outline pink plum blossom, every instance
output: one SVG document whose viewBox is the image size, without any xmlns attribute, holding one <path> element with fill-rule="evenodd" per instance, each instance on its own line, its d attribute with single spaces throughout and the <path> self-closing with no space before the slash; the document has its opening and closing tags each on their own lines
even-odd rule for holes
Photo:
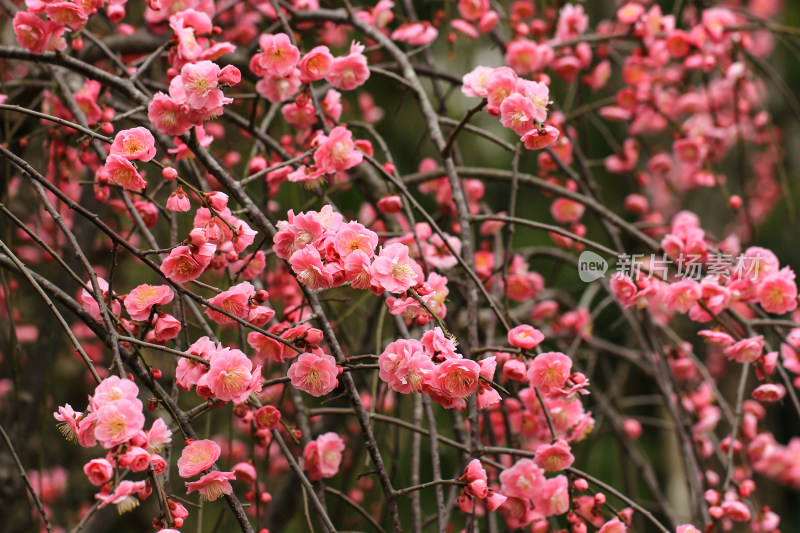
<svg viewBox="0 0 800 533">
<path fill-rule="evenodd" d="M 409 257 L 409 251 L 406 245 L 399 243 L 395 243 L 381 249 L 379 255 L 375 258 L 370 271 L 374 281 L 389 292 L 400 293 L 416 285 L 422 278 L 421 270 L 417 263 Z"/>
<path fill-rule="evenodd" d="M 324 478 L 329 478 L 334 476 L 338 473 L 342 458 L 342 453 L 345 449 L 345 443 L 337 433 L 329 432 L 319 436 L 314 440 L 309 442 L 304 449 L 303 453 L 304 467 L 308 474 L 309 479 L 313 481 L 318 481 Z"/>
<path fill-rule="evenodd" d="M 569 376 L 572 365 L 571 359 L 565 354 L 558 352 L 546 352 L 538 355 L 529 363 L 528 376 L 529 384 L 533 387 L 538 387 L 543 393 L 547 394 L 553 389 L 559 389 L 564 387 Z"/>
<path fill-rule="evenodd" d="M 184 448 L 177 463 L 179 475 L 184 478 L 188 478 L 193 477 L 212 467 L 219 457 L 221 453 L 221 449 L 219 445 L 211 439 L 195 440 Z"/>
<path fill-rule="evenodd" d="M 427 381 L 431 380 L 434 370 L 434 364 L 430 357 L 425 353 L 421 343 L 413 339 L 401 339 L 389 344 L 379 357 L 378 361 L 380 369 L 379 374 L 380 379 L 387 383 L 393 391 L 405 394 L 422 390 Z"/>
<path fill-rule="evenodd" d="M 229 482 L 237 478 L 233 472 L 226 472 L 214 471 L 202 476 L 197 482 L 186 482 L 187 494 L 197 491 L 199 491 L 204 500 L 209 501 L 214 501 L 224 495 L 231 494 L 233 489 Z"/>
<path fill-rule="evenodd" d="M 294 387 L 314 396 L 322 396 L 331 392 L 338 386 L 339 369 L 334 358 L 329 354 L 303 353 L 298 358 L 290 367 L 287 373 Z"/>
<path fill-rule="evenodd" d="M 158 306 L 165 305 L 171 302 L 174 296 L 172 289 L 166 285 L 155 286 L 143 284 L 133 289 L 126 297 L 124 303 L 126 310 L 133 320 L 137 320 L 142 321 L 147 320 L 154 306 Z"/>
<path fill-rule="evenodd" d="M 142 127 L 135 128 L 121 131 L 117 133 L 111 146 L 111 154 L 118 155 L 130 160 L 140 160 L 144 162 L 150 161 L 156 155 L 155 140 L 152 134 L 146 129 Z"/>
</svg>

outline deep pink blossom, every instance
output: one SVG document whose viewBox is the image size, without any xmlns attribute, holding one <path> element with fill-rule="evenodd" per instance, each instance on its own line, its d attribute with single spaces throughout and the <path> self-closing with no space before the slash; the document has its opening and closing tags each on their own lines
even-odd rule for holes
<svg viewBox="0 0 800 533">
<path fill-rule="evenodd" d="M 172 250 L 160 267 L 161 272 L 168 278 L 177 283 L 184 283 L 198 278 L 210 264 L 216 250 L 216 246 L 212 244 L 205 244 L 194 250 L 188 246 L 180 246 Z"/>
<path fill-rule="evenodd" d="M 101 458 L 93 459 L 84 465 L 83 469 L 89 480 L 94 486 L 101 486 L 107 482 L 112 478 L 114 469 L 112 464 L 108 460 Z"/>
</svg>

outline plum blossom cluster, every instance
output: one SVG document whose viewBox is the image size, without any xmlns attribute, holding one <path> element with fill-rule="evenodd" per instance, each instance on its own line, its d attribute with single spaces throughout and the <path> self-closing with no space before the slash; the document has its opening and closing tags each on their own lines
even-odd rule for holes
<svg viewBox="0 0 800 533">
<path fill-rule="evenodd" d="M 698 271 L 706 275 L 699 281 L 687 276 L 674 281 L 645 275 L 640 269 L 635 279 L 622 273 L 614 275 L 611 280 L 612 289 L 619 300 L 627 307 L 638 305 L 648 305 L 652 308 L 657 302 L 662 320 L 668 320 L 673 312 L 688 313 L 692 320 L 703 323 L 708 322 L 725 310 L 757 304 L 766 312 L 780 315 L 796 310 L 798 303 L 798 293 L 794 271 L 788 266 L 781 267 L 778 259 L 770 250 L 759 247 L 750 247 L 741 253 L 737 239 L 727 239 L 715 244 L 707 240 L 696 215 L 688 212 L 681 212 L 674 217 L 670 231 L 662 240 L 661 244 L 668 256 L 686 271 L 688 265 L 679 262 L 681 258 L 697 257 Z M 731 257 L 737 256 L 735 262 L 709 263 L 710 258 L 715 256 L 708 251 L 713 246 L 725 251 Z"/>
<path fill-rule="evenodd" d="M 180 69 L 180 74 L 173 77 L 169 84 L 169 94 L 157 92 L 148 108 L 148 115 L 152 123 L 161 134 L 178 136 L 188 132 L 194 126 L 202 126 L 204 122 L 222 114 L 222 107 L 234 101 L 224 96 L 221 86 L 235 84 L 241 76 L 235 67 L 227 66 L 222 69 L 213 61 L 204 60 L 194 63 L 187 63 Z"/>
<path fill-rule="evenodd" d="M 259 38 L 260 51 L 251 57 L 250 64 L 251 71 L 261 78 L 255 87 L 259 94 L 272 103 L 281 103 L 295 96 L 302 85 L 325 79 L 335 89 L 350 91 L 364 84 L 370 76 L 366 58 L 363 54 L 364 46 L 354 41 L 347 55 L 334 57 L 327 46 L 321 44 L 301 56 L 299 49 L 292 42 L 289 36 L 284 33 L 262 34 Z M 289 114 L 303 114 L 303 110 L 297 106 Z M 307 115 L 315 115 L 313 108 L 306 109 Z"/>
<path fill-rule="evenodd" d="M 630 194 L 630 210 L 645 220 L 660 221 L 673 212 L 681 196 L 699 187 L 712 187 L 725 182 L 726 176 L 712 170 L 713 165 L 721 161 L 742 141 L 752 142 L 754 179 L 744 191 L 744 199 L 738 194 L 729 194 L 729 207 L 739 211 L 735 231 L 740 238 L 750 237 L 750 224 L 762 221 L 780 196 L 775 173 L 775 155 L 769 147 L 773 125 L 768 112 L 763 109 L 763 86 L 758 78 L 748 75 L 748 67 L 735 50 L 740 46 L 752 59 L 768 56 L 774 46 L 772 36 L 767 32 L 744 32 L 740 29 L 748 18 L 726 7 L 713 7 L 696 14 L 686 29 L 680 29 L 674 15 L 662 13 L 659 5 L 647 7 L 631 3 L 618 10 L 616 20 L 602 28 L 603 33 L 632 32 L 637 41 L 639 53 L 626 57 L 622 72 L 626 85 L 615 93 L 615 103 L 601 109 L 600 114 L 607 120 L 629 124 L 629 136 L 624 140 L 622 153 L 609 156 L 604 163 L 609 172 L 636 174 L 643 194 Z M 639 157 L 643 137 L 670 130 L 675 138 L 670 148 L 651 153 L 647 159 Z M 701 73 L 707 80 L 706 87 L 686 86 L 686 80 L 692 73 Z M 761 7 L 753 7 L 754 11 L 769 16 L 774 13 L 775 3 L 767 2 Z"/>
<path fill-rule="evenodd" d="M 278 257 L 288 262 L 299 282 L 312 290 L 328 289 L 347 283 L 355 289 L 368 289 L 377 294 L 387 292 L 405 296 L 402 300 L 394 297 L 388 300 L 391 312 L 426 323 L 427 319 L 419 317 L 432 311 L 441 317 L 445 314 L 444 298 L 448 295 L 445 278 L 431 271 L 426 280 L 421 266 L 413 257 L 409 244 L 414 241 L 413 232 L 387 243 L 376 253 L 379 239 L 376 233 L 357 222 L 344 222 L 342 215 L 325 206 L 320 212 L 312 211 L 294 214 L 290 209 L 287 220 L 278 222 L 278 232 L 275 236 L 273 248 Z M 444 246 L 441 237 L 432 235 L 429 228 L 422 227 L 423 250 L 431 251 L 430 262 L 443 268 L 455 264 L 455 259 Z M 456 250 L 461 248 L 456 238 L 445 236 Z M 413 289 L 418 298 L 405 294 Z M 419 304 L 421 300 L 426 308 L 424 314 Z"/>
<path fill-rule="evenodd" d="M 183 478 L 191 478 L 201 473 L 204 473 L 197 481 L 185 483 L 188 494 L 197 491 L 202 495 L 204 500 L 213 501 L 224 495 L 231 494 L 232 488 L 230 481 L 236 479 L 236 474 L 232 472 L 223 472 L 211 469 L 222 454 L 220 446 L 212 440 L 207 439 L 188 442 L 177 462 L 179 476 Z"/>
<path fill-rule="evenodd" d="M 446 408 L 465 409 L 467 397 L 477 392 L 478 408 L 488 409 L 500 403 L 501 399 L 500 394 L 489 385 L 494 376 L 496 366 L 495 357 L 489 357 L 478 362 L 468 359 L 457 353 L 452 340 L 447 338 L 441 328 L 437 327 L 424 333 L 421 342 L 414 339 L 401 339 L 390 343 L 380 355 L 378 361 L 380 369 L 379 376 L 393 391 L 404 394 L 419 392 L 429 395 L 432 399 Z"/>
<path fill-rule="evenodd" d="M 182 390 L 189 391 L 194 386 L 197 394 L 205 398 L 220 400 L 224 402 L 231 401 L 235 404 L 241 404 L 247 401 L 250 395 L 261 391 L 261 365 L 253 366 L 253 362 L 239 349 L 224 347 L 204 336 L 199 339 L 185 351 L 194 357 L 182 357 L 176 368 L 176 383 Z"/>
<path fill-rule="evenodd" d="M 132 380 L 109 376 L 96 387 L 83 413 L 65 404 L 54 415 L 64 436 L 97 453 L 83 467 L 101 508 L 113 504 L 124 513 L 151 496 L 155 530 L 178 533 L 189 513 L 169 492 L 229 502 L 241 527 L 264 531 L 272 487 L 291 499 L 284 476 L 304 476 L 320 490 L 304 492 L 308 516 L 340 499 L 361 514 L 387 523 L 402 495 L 434 486 L 403 488 L 395 460 L 411 450 L 405 431 L 425 424 L 430 399 L 437 404 L 427 423 L 432 437 L 443 406 L 455 427 L 437 443 L 445 471 L 431 463 L 435 480 L 453 484 L 450 500 L 462 511 L 445 528 L 505 529 L 627 532 L 636 520 L 671 521 L 669 503 L 645 468 L 643 479 L 665 509 L 635 516 L 628 500 L 619 505 L 583 469 L 577 447 L 601 420 L 637 466 L 647 466 L 651 445 L 637 446 L 644 429 L 624 395 L 651 388 L 680 443 L 695 526 L 672 521 L 667 531 L 777 531 L 781 521 L 760 486 L 763 478 L 800 488 L 800 439 L 769 431 L 779 404 L 795 405 L 800 374 L 800 314 L 794 269 L 769 250 L 751 245 L 756 230 L 786 193 L 779 182 L 782 132 L 767 109 L 771 64 L 762 64 L 774 46 L 773 35 L 792 32 L 768 21 L 781 4 L 775 0 L 683 3 L 673 16 L 650 0 L 618 3 L 611 20 L 589 21 L 589 3 L 463 0 L 447 5 L 381 0 L 365 8 L 310 0 L 219 2 L 212 0 L 150 0 L 129 18 L 147 26 L 125 24 L 125 2 L 26 0 L 11 22 L 19 47 L 0 47 L 11 103 L 41 106 L 38 128 L 10 126 L 2 154 L 11 169 L 18 153 L 32 164 L 3 182 L 3 218 L 16 224 L 0 254 L 0 339 L 11 333 L 13 351 L 0 354 L 0 364 L 30 373 L 38 331 L 24 303 L 25 282 L 54 269 L 78 281 L 67 258 L 83 252 L 95 264 L 99 294 L 81 287 L 74 302 L 58 283 L 39 283 L 57 313 L 68 309 L 87 322 L 72 325 L 78 351 L 95 376 L 120 371 L 118 357 L 147 384 L 162 377 L 152 361 L 173 361 L 174 421 L 226 422 L 206 439 L 186 440 L 177 460 L 178 483 L 164 486 L 171 433 L 161 418 L 147 428 L 138 386 Z M 409 162 L 396 151 L 398 128 L 371 128 L 385 113 L 375 104 L 400 94 L 390 83 L 369 94 L 370 77 L 390 78 L 442 116 L 457 82 L 438 61 L 466 36 L 498 56 L 463 77 L 462 94 L 480 100 L 459 128 L 424 112 L 428 138 L 442 125 L 452 134 L 439 158 Z M 598 220 L 617 250 L 630 238 L 649 247 L 629 269 L 575 294 L 558 275 L 591 240 Z M 469 122 L 483 106 L 529 150 L 475 170 L 460 138 L 483 131 Z M 499 192 L 511 182 L 514 190 L 536 186 L 558 230 L 548 233 L 555 246 L 527 248 L 517 232 L 531 209 Z M 438 208 L 427 223 L 414 223 L 406 198 L 369 175 L 376 141 L 387 159 L 376 176 L 408 180 Z M 29 475 L 47 508 L 63 496 L 68 481 L 62 469 L 43 470 Z M 733 223 L 713 229 L 683 209 L 685 201 L 718 199 Z M 245 219 L 269 231 L 267 220 L 279 219 L 271 251 L 250 250 L 257 235 Z M 332 206 L 342 192 L 344 210 L 367 198 L 349 221 Z M 617 206 L 606 188 L 608 177 L 615 192 L 627 183 L 634 189 Z M 257 207 L 229 206 L 227 193 L 248 195 Z M 478 342 L 460 354 L 455 339 L 467 329 Z M 172 285 L 149 284 L 140 268 L 150 266 Z M 11 379 L 0 379 L 0 399 L 20 395 Z M 113 138 L 106 155 L 85 128 Z M 591 144 L 585 126 L 598 127 L 607 143 Z M 361 529 L 339 510 L 337 529 Z M 608 384 L 615 394 L 589 396 L 589 376 L 595 391 Z M 48 190 L 31 201 L 30 183 L 37 181 Z M 101 9 L 112 25 L 87 23 Z M 163 181 L 144 171 L 146 163 L 161 167 Z M 87 184 L 104 210 L 87 217 L 93 206 Z M 569 86 L 553 110 L 550 92 Z M 87 224 L 101 228 L 102 238 L 88 239 Z M 65 228 L 74 231 L 83 250 L 74 249 Z M 330 492 L 320 483 L 343 472 Z M 392 531 L 412 529 L 400 515 Z M 240 508 L 235 480 L 247 488 Z M 686 339 L 706 342 L 702 353 Z M 285 180 L 302 186 L 278 191 Z M 431 153 L 426 139 L 418 153 Z"/>
<path fill-rule="evenodd" d="M 547 83 L 527 80 L 519 77 L 514 68 L 506 67 L 491 68 L 480 66 L 463 77 L 462 92 L 469 97 L 479 97 L 485 99 L 488 114 L 499 116 L 502 124 L 521 136 L 520 140 L 528 149 L 535 150 L 543 148 L 555 142 L 559 135 L 558 128 L 545 124 L 549 102 L 549 88 Z"/>
<path fill-rule="evenodd" d="M 170 78 L 168 94 L 157 92 L 148 107 L 148 117 L 157 130 L 164 135 L 180 136 L 189 131 L 193 126 L 202 127 L 204 122 L 222 114 L 223 105 L 232 103 L 233 99 L 223 96 L 222 87 L 237 85 L 241 79 L 241 72 L 233 64 L 221 68 L 214 61 L 223 55 L 235 51 L 235 46 L 228 42 L 214 43 L 210 38 L 213 28 L 211 17 L 204 11 L 190 8 L 178 12 L 169 17 L 169 26 L 173 32 L 175 44 L 170 51 L 171 69 L 167 72 Z"/>
<path fill-rule="evenodd" d="M 227 267 L 235 276 L 241 274 L 247 279 L 252 279 L 262 272 L 266 265 L 264 251 L 258 251 L 243 257 L 239 255 L 253 243 L 257 233 L 243 220 L 233 215 L 228 206 L 228 195 L 216 191 L 211 193 L 201 193 L 205 207 L 197 208 L 193 222 L 193 228 L 184 244 L 175 247 L 161 265 L 161 272 L 172 281 L 178 283 L 185 283 L 196 279 L 208 269 L 220 271 Z M 173 196 L 177 196 L 182 189 L 177 189 Z M 266 323 L 271 316 L 262 321 Z M 221 302 L 226 298 L 217 298 Z"/>
<path fill-rule="evenodd" d="M 99 444 L 106 451 L 105 456 L 93 459 L 84 465 L 84 471 L 90 482 L 101 490 L 95 495 L 101 508 L 114 503 L 120 514 L 131 510 L 139 505 L 139 501 L 148 498 L 152 492 L 150 481 L 138 481 L 124 480 L 117 483 L 118 474 L 126 469 L 136 473 L 152 471 L 158 476 L 167 469 L 167 462 L 160 454 L 164 446 L 171 442 L 171 433 L 161 418 L 156 419 L 148 430 L 144 431 L 145 421 L 142 402 L 138 399 L 139 389 L 133 381 L 112 376 L 103 380 L 95 389 L 84 412 L 77 412 L 68 404 L 62 406 L 53 414 L 63 435 L 69 440 L 87 448 L 93 448 Z M 182 505 L 176 504 L 176 514 L 181 514 Z"/>
</svg>

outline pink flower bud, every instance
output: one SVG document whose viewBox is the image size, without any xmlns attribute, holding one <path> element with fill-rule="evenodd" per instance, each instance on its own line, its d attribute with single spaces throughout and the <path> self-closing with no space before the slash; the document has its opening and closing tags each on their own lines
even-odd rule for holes
<svg viewBox="0 0 800 533">
<path fill-rule="evenodd" d="M 394 214 L 400 212 L 402 209 L 402 199 L 396 195 L 386 197 L 382 198 L 378 201 L 377 206 L 379 211 L 385 214 Z"/>
<path fill-rule="evenodd" d="M 162 175 L 166 180 L 171 181 L 176 179 L 178 175 L 178 173 L 176 169 L 168 166 L 162 169 Z"/>
<path fill-rule="evenodd" d="M 241 73 L 238 68 L 232 65 L 226 65 L 220 72 L 218 76 L 218 82 L 222 84 L 226 84 L 232 86 L 238 84 L 241 80 Z"/>
</svg>

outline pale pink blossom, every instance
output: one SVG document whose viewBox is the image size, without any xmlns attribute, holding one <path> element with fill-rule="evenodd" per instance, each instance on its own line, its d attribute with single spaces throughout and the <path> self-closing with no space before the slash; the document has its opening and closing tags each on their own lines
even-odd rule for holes
<svg viewBox="0 0 800 533">
<path fill-rule="evenodd" d="M 150 161 L 156 154 L 155 140 L 153 136 L 146 128 L 140 127 L 121 131 L 117 133 L 111 146 L 110 153 L 121 156 L 129 160 L 140 160 L 144 162 Z"/>
<path fill-rule="evenodd" d="M 387 291 L 394 293 L 401 293 L 413 287 L 423 279 L 421 270 L 417 263 L 409 257 L 409 251 L 406 245 L 399 243 L 395 243 L 381 249 L 380 253 L 371 266 L 371 273 L 373 280 Z"/>
<path fill-rule="evenodd" d="M 236 405 L 245 402 L 251 393 L 260 391 L 261 366 L 253 367 L 252 361 L 242 352 L 237 349 L 225 348 L 212 353 L 208 372 L 203 375 L 198 382 L 198 386 L 203 385 L 209 388 L 216 398 L 226 401 L 233 401 Z"/>
<path fill-rule="evenodd" d="M 185 92 L 186 102 L 190 108 L 197 110 L 210 110 L 218 108 L 222 105 L 224 97 L 218 85 L 219 66 L 210 61 L 206 60 L 195 63 L 188 63 L 181 68 L 180 81 Z"/>
<path fill-rule="evenodd" d="M 629 2 L 618 8 L 616 16 L 619 21 L 625 24 L 632 24 L 638 21 L 641 16 L 645 13 L 645 8 L 640 4 L 633 2 Z"/>
<path fill-rule="evenodd" d="M 352 137 L 352 132 L 345 127 L 339 126 L 332 130 L 328 136 L 320 135 L 318 147 L 314 154 L 314 160 L 318 168 L 329 173 L 346 170 L 358 165 L 363 161 L 363 153 L 357 149 Z"/>
<path fill-rule="evenodd" d="M 628 530 L 627 525 L 623 522 L 617 517 L 615 517 L 602 525 L 597 533 L 626 533 Z"/>
<path fill-rule="evenodd" d="M 111 181 L 126 190 L 138 191 L 146 187 L 147 183 L 142 177 L 130 161 L 124 157 L 114 154 L 110 154 L 106 160 L 105 169 Z"/>
<path fill-rule="evenodd" d="M 539 467 L 548 472 L 556 472 L 561 471 L 569 467 L 575 461 L 569 445 L 564 439 L 558 439 L 554 444 L 542 444 L 536 450 L 535 462 Z"/>
<path fill-rule="evenodd" d="M 413 46 L 423 46 L 431 43 L 438 37 L 438 31 L 429 21 L 421 21 L 423 22 L 407 23 L 402 25 L 396 29 L 391 34 L 391 39 L 396 41 L 405 42 Z"/>
<path fill-rule="evenodd" d="M 366 58 L 363 54 L 364 46 L 354 41 L 351 45 L 350 52 L 347 56 L 335 58 L 331 64 L 325 78 L 334 88 L 347 91 L 355 89 L 364 83 L 370 76 L 370 72 L 368 67 Z"/>
<path fill-rule="evenodd" d="M 532 102 L 520 93 L 514 93 L 504 99 L 500 105 L 500 113 L 502 125 L 513 130 L 519 135 L 523 135 L 536 126 L 534 122 L 534 115 L 536 111 Z"/>
<path fill-rule="evenodd" d="M 753 390 L 752 395 L 753 398 L 761 402 L 768 403 L 772 403 L 780 401 L 786 394 L 786 389 L 783 385 L 775 383 L 767 383 L 759 386 Z"/>
<path fill-rule="evenodd" d="M 194 359 L 181 357 L 178 362 L 175 375 L 177 384 L 181 389 L 186 391 L 190 390 L 192 386 L 196 385 L 201 376 L 207 372 L 208 366 L 201 363 Z M 211 354 L 218 350 L 218 346 L 214 343 L 206 336 L 199 339 L 186 350 L 186 352 L 206 360 L 210 360 Z"/>
<path fill-rule="evenodd" d="M 194 441 L 184 448 L 177 462 L 179 476 L 185 478 L 189 478 L 199 474 L 204 471 L 210 469 L 218 459 L 221 453 L 221 448 L 215 441 L 207 439 Z"/>
<path fill-rule="evenodd" d="M 345 258 L 353 252 L 359 250 L 366 254 L 369 257 L 373 257 L 375 249 L 378 243 L 378 235 L 357 222 L 350 222 L 340 227 L 336 235 L 335 248 L 340 257 Z"/>
<path fill-rule="evenodd" d="M 179 212 L 185 212 L 189 211 L 191 207 L 191 203 L 188 196 L 182 187 L 178 186 L 171 194 L 168 198 L 165 206 L 167 210 Z"/>
<path fill-rule="evenodd" d="M 140 401 L 126 398 L 107 403 L 96 411 L 97 419 L 94 432 L 94 436 L 104 448 L 109 449 L 125 442 L 134 436 L 143 428 L 145 419 L 142 410 L 142 405 Z"/>
<path fill-rule="evenodd" d="M 94 410 L 98 410 L 103 406 L 117 400 L 136 400 L 139 392 L 138 386 L 132 380 L 119 378 L 118 376 L 110 376 L 102 381 L 95 389 L 94 393 L 90 398 L 90 404 Z"/>
<path fill-rule="evenodd" d="M 172 433 L 167 427 L 163 419 L 159 418 L 154 421 L 151 427 L 146 433 L 146 448 L 149 453 L 154 454 L 159 453 L 163 449 L 164 445 L 170 442 Z"/>
<path fill-rule="evenodd" d="M 788 267 L 784 267 L 783 269 L 766 274 L 758 283 L 756 291 L 757 297 L 760 304 L 765 311 L 777 314 L 783 314 L 797 308 L 797 300 L 798 292 L 795 280 L 795 273 Z"/>
<path fill-rule="evenodd" d="M 168 278 L 177 283 L 184 283 L 198 278 L 210 264 L 216 250 L 216 245 L 208 243 L 194 249 L 187 246 L 180 246 L 173 249 L 160 267 L 161 272 Z"/>
<path fill-rule="evenodd" d="M 441 328 L 437 326 L 434 329 L 426 331 L 421 338 L 421 344 L 429 357 L 437 360 L 441 359 L 456 359 L 461 357 L 455 350 L 455 345 L 452 340 L 445 335 Z"/>
<path fill-rule="evenodd" d="M 345 443 L 337 433 L 329 432 L 321 435 L 307 444 L 303 451 L 304 467 L 311 481 L 318 481 L 324 478 L 329 478 L 334 476 L 338 473 L 342 458 L 342 453 L 345 449 Z"/>
<path fill-rule="evenodd" d="M 499 115 L 501 111 L 501 105 L 510 96 L 515 93 L 518 79 L 517 75 L 511 68 L 505 67 L 500 67 L 493 70 L 488 76 L 486 84 L 487 97 L 487 112 L 493 115 Z"/>
<path fill-rule="evenodd" d="M 462 83 L 462 92 L 465 96 L 472 97 L 478 97 L 483 98 L 489 95 L 488 94 L 487 84 L 490 74 L 495 70 L 489 67 L 479 66 L 474 69 L 470 72 L 463 76 Z"/>
<path fill-rule="evenodd" d="M 528 350 L 532 349 L 539 345 L 545 338 L 541 332 L 535 328 L 529 325 L 520 325 L 510 330 L 507 335 L 508 340 L 511 345 L 512 346 Z"/>
<path fill-rule="evenodd" d="M 560 41 L 563 41 L 577 37 L 587 30 L 589 21 L 588 17 L 584 12 L 583 5 L 578 5 L 566 4 L 561 8 L 555 34 L 555 38 Z"/>
<path fill-rule="evenodd" d="M 369 289 L 371 284 L 372 279 L 370 271 L 371 264 L 369 255 L 362 250 L 358 249 L 347 255 L 344 259 L 345 274 L 350 286 L 356 289 Z"/>
<path fill-rule="evenodd" d="M 545 481 L 544 472 L 530 459 L 521 459 L 515 463 L 512 467 L 506 469 L 501 472 L 499 478 L 501 485 L 501 491 L 504 495 L 523 500 L 528 500 L 533 499 L 534 495 L 541 489 Z"/>
<path fill-rule="evenodd" d="M 285 101 L 294 96 L 300 87 L 301 81 L 299 70 L 295 68 L 287 74 L 283 76 L 268 76 L 263 78 L 257 82 L 255 88 L 258 93 L 272 103 L 280 103 Z"/>
<path fill-rule="evenodd" d="M 157 92 L 148 107 L 148 117 L 150 121 L 160 133 L 167 135 L 182 135 L 188 131 L 192 127 L 192 123 L 186 116 L 180 104 L 163 92 Z"/>
<path fill-rule="evenodd" d="M 762 355 L 764 347 L 763 335 L 755 337 L 743 339 L 724 349 L 725 356 L 740 363 L 753 362 L 757 360 Z"/>
<path fill-rule="evenodd" d="M 538 355 L 529 363 L 528 380 L 531 387 L 538 387 L 545 395 L 554 389 L 560 389 L 564 387 L 571 371 L 572 363 L 571 359 L 565 354 L 558 352 L 547 352 Z"/>
<path fill-rule="evenodd" d="M 111 504 L 115 504 L 120 515 L 124 513 L 132 510 L 139 505 L 139 499 L 135 496 L 145 489 L 146 484 L 145 481 L 135 481 L 124 480 L 115 488 L 113 492 L 107 494 L 102 492 L 95 495 L 96 499 L 100 500 L 99 509 Z"/>
<path fill-rule="evenodd" d="M 322 353 L 303 353 L 288 369 L 287 375 L 291 380 L 292 385 L 296 388 L 317 397 L 330 393 L 338 386 L 339 369 L 334 358 L 330 355 Z"/>
<path fill-rule="evenodd" d="M 609 283 L 611 291 L 620 303 L 626 308 L 632 307 L 636 302 L 636 295 L 639 289 L 630 277 L 622 273 L 615 273 L 611 278 Z M 699 296 L 699 289 L 698 291 L 698 298 Z"/>
<path fill-rule="evenodd" d="M 254 297 L 257 292 L 251 283 L 245 281 L 230 288 L 209 299 L 209 303 L 239 318 L 244 319 L 248 317 L 250 309 L 250 299 Z M 219 324 L 230 324 L 235 322 L 234 319 L 211 308 L 207 308 L 205 313 L 210 319 Z"/>
<path fill-rule="evenodd" d="M 694 306 L 701 296 L 701 289 L 699 283 L 693 279 L 686 278 L 666 286 L 664 293 L 664 302 L 667 307 L 680 313 L 686 313 Z"/>
<path fill-rule="evenodd" d="M 172 289 L 167 285 L 161 285 L 157 286 L 142 284 L 133 289 L 125 298 L 124 303 L 126 310 L 133 320 L 143 321 L 147 320 L 154 306 L 158 306 L 165 305 L 171 302 L 174 296 Z"/>
<path fill-rule="evenodd" d="M 69 442 L 76 442 L 77 440 L 79 428 L 79 423 L 84 414 L 78 413 L 73 410 L 70 404 L 66 404 L 63 406 L 59 406 L 58 411 L 53 413 L 54 418 L 59 422 L 58 426 L 60 431 Z"/>
<path fill-rule="evenodd" d="M 202 476 L 197 482 L 186 482 L 187 494 L 191 493 L 198 490 L 205 501 L 214 501 L 222 496 L 231 494 L 233 490 L 230 481 L 236 479 L 235 473 L 227 472 L 214 471 Z"/>
<path fill-rule="evenodd" d="M 434 370 L 434 364 L 430 357 L 425 353 L 421 343 L 413 339 L 400 339 L 389 344 L 379 357 L 378 362 L 380 368 L 379 375 L 380 379 L 387 383 L 393 391 L 405 394 L 421 391 L 425 385 L 432 377 Z"/>
<path fill-rule="evenodd" d="M 327 46 L 322 45 L 313 48 L 303 56 L 298 65 L 300 73 L 300 78 L 302 83 L 308 83 L 322 79 L 326 76 L 332 64 L 334 59 Z"/>
<path fill-rule="evenodd" d="M 96 321 L 103 321 L 98 302 L 94 299 L 94 295 L 85 289 L 81 289 L 78 295 L 78 301 L 82 306 L 86 312 L 90 314 Z M 110 310 L 114 315 L 119 316 L 122 307 L 119 301 L 115 298 L 109 298 L 108 291 L 109 286 L 105 279 L 98 277 L 97 280 L 102 297 L 107 300 L 111 299 Z"/>
<path fill-rule="evenodd" d="M 544 43 L 540 44 L 530 40 L 522 38 L 513 40 L 508 43 L 506 47 L 505 62 L 520 75 L 524 76 L 539 72 L 549 65 L 555 55 L 553 49 L 548 45 Z"/>
<path fill-rule="evenodd" d="M 299 282 L 313 290 L 322 289 L 326 289 L 332 287 L 334 282 L 332 274 L 322 263 L 321 256 L 315 247 L 308 246 L 293 253 L 289 260 L 289 262 Z"/>
<path fill-rule="evenodd" d="M 293 69 L 299 60 L 299 50 L 291 42 L 289 36 L 284 33 L 280 33 L 275 35 L 267 34 L 261 35 L 259 42 L 262 51 L 258 56 L 258 63 L 269 75 L 281 77 L 286 75 Z M 262 76 L 266 74 L 256 72 Z"/>
<path fill-rule="evenodd" d="M 559 475 L 555 477 L 548 479 L 543 483 L 542 490 L 536 493 L 534 501 L 535 509 L 545 516 L 563 515 L 569 511 L 570 507 L 569 484 L 566 476 Z"/>
</svg>

